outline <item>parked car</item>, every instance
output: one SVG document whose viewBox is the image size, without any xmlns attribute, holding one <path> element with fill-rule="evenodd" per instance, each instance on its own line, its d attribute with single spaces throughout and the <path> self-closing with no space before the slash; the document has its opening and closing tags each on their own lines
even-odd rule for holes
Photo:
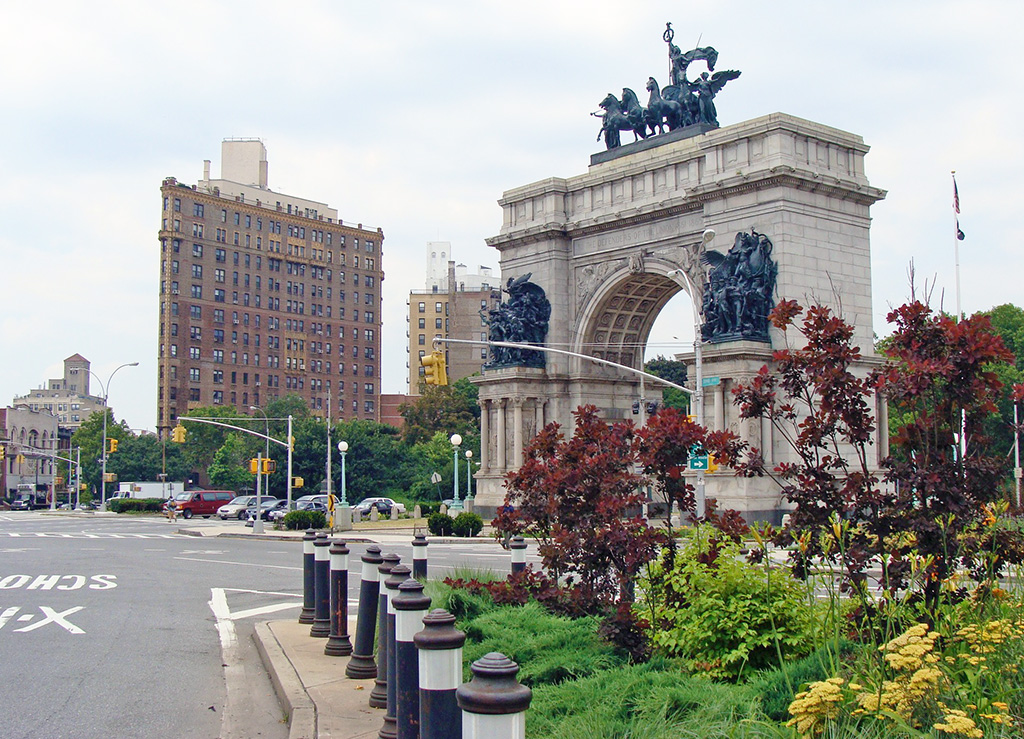
<svg viewBox="0 0 1024 739">
<path fill-rule="evenodd" d="M 208 518 L 216 513 L 221 506 L 231 501 L 236 497 L 236 493 L 229 491 L 188 491 L 176 495 L 174 499 L 177 511 L 183 518 L 188 519 L 198 515 Z"/>
<path fill-rule="evenodd" d="M 279 511 L 287 512 L 287 500 L 283 499 L 269 498 L 263 498 L 260 504 L 259 515 L 262 520 L 267 521 L 273 520 L 270 515 L 272 512 Z M 245 511 L 246 526 L 252 526 L 257 514 L 257 508 L 254 501 Z"/>
<path fill-rule="evenodd" d="M 364 499 L 354 507 L 361 515 L 368 515 L 373 508 L 376 508 L 379 514 L 384 515 L 390 515 L 392 508 L 396 508 L 398 513 L 402 514 L 406 512 L 405 505 L 389 498 L 377 497 Z"/>
<path fill-rule="evenodd" d="M 226 520 L 230 518 L 236 518 L 243 521 L 246 517 L 246 509 L 256 503 L 257 496 L 253 495 L 244 495 L 235 498 L 218 509 L 217 514 L 222 520 Z M 262 500 L 277 500 L 272 496 L 262 496 Z"/>
</svg>

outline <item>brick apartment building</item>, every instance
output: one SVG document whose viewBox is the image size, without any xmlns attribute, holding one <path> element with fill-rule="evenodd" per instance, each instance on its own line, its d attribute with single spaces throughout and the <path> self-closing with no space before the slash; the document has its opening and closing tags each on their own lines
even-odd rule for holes
<svg viewBox="0 0 1024 739">
<path fill-rule="evenodd" d="M 335 209 L 321 203 L 268 190 L 266 148 L 257 139 L 232 139 L 223 141 L 221 179 L 210 179 L 210 161 L 205 162 L 203 180 L 191 186 L 170 177 L 162 182 L 162 222 L 159 234 L 161 267 L 158 392 L 158 428 L 163 436 L 180 415 L 197 406 L 228 405 L 247 415 L 251 408 L 290 394 L 301 395 L 315 415 L 329 415 L 335 419 L 379 419 L 381 386 L 381 305 L 383 232 L 343 222 Z"/>
</svg>

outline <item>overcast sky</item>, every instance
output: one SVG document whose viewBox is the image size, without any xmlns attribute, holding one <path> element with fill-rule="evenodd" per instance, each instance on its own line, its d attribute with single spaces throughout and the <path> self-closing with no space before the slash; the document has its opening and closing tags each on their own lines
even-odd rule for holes
<svg viewBox="0 0 1024 739">
<path fill-rule="evenodd" d="M 195 184 L 208 158 L 217 177 L 223 137 L 260 137 L 268 148 L 271 189 L 329 203 L 344 220 L 384 229 L 384 392 L 405 392 L 405 300 L 410 289 L 423 287 L 425 241 L 450 240 L 456 261 L 498 268 L 497 254 L 483 243 L 501 229 L 501 192 L 551 176 L 568 177 L 586 172 L 600 122 L 589 115 L 608 91 L 642 90 L 649 75 L 667 85 L 666 21 L 672 21 L 678 46 L 713 45 L 720 53 L 718 68 L 743 71 L 716 100 L 722 126 L 774 112 L 788 113 L 861 135 L 871 148 L 865 166 L 870 183 L 889 192 L 871 211 L 875 332 L 886 334 L 885 313 L 908 296 L 907 266 L 913 259 L 919 280 L 938 280 L 933 303 L 954 307 L 954 276 L 951 169 L 957 171 L 961 200 L 963 310 L 970 312 L 1009 302 L 1022 305 L 1020 248 L 1015 245 L 1024 155 L 1024 65 L 1019 61 L 1024 4 L 1017 2 L 656 2 L 506 2 L 178 1 L 170 3 L 53 0 L 47 3 L 6 3 L 0 14 L 6 36 L 0 48 L 0 254 L 1 405 L 61 374 L 63 359 L 77 352 L 105 379 L 122 362 L 141 362 L 118 373 L 110 389 L 110 405 L 135 428 L 156 427 L 159 186 L 166 175 Z M 665 345 L 691 315 L 684 295 L 664 310 L 651 342 L 661 354 L 684 348 Z"/>
</svg>

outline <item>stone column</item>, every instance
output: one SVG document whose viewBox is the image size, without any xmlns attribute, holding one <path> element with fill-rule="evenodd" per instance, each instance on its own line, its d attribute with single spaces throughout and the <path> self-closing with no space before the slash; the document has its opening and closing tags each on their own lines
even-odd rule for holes
<svg viewBox="0 0 1024 739">
<path fill-rule="evenodd" d="M 772 425 L 771 421 L 766 415 L 760 419 L 761 423 L 761 452 L 765 465 L 774 465 Z"/>
<path fill-rule="evenodd" d="M 499 473 L 503 474 L 506 470 L 505 429 L 505 399 L 498 399 L 496 402 L 496 463 Z"/>
<path fill-rule="evenodd" d="M 546 401 L 540 397 L 535 400 L 535 425 L 536 433 L 539 433 L 544 427 L 544 408 Z"/>
<path fill-rule="evenodd" d="M 719 431 L 725 429 L 725 410 L 724 403 L 725 397 L 724 384 L 724 380 L 714 387 L 714 423 L 711 430 Z"/>
<path fill-rule="evenodd" d="M 513 399 L 513 450 L 514 457 L 510 465 L 510 469 L 518 469 L 521 467 L 523 454 L 523 409 L 524 397 L 518 396 Z"/>
<path fill-rule="evenodd" d="M 481 400 L 480 436 L 481 441 L 480 448 L 480 464 L 479 473 L 486 474 L 489 470 L 489 424 L 490 400 Z"/>
</svg>

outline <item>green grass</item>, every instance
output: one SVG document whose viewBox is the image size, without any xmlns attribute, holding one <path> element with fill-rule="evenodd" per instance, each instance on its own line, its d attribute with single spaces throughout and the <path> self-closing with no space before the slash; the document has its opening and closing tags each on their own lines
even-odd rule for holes
<svg viewBox="0 0 1024 739">
<path fill-rule="evenodd" d="M 500 652 L 520 665 L 519 681 L 528 686 L 558 683 L 586 676 L 625 664 L 623 658 L 617 656 L 613 647 L 602 640 L 597 634 L 599 620 L 595 618 L 570 619 L 553 615 L 534 601 L 520 607 L 503 607 L 487 612 L 464 625 L 468 640 L 463 651 L 466 668 L 465 679 L 470 679 L 469 664 L 490 652 Z"/>
</svg>

